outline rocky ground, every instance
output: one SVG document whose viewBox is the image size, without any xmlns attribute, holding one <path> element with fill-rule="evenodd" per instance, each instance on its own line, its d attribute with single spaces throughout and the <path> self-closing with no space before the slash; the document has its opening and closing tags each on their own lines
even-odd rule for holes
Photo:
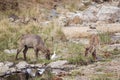
<svg viewBox="0 0 120 80">
<path fill-rule="evenodd" d="M 0 0 L 0 14 L 4 15 L 0 17 L 0 58 L 1 56 L 0 63 L 0 80 L 57 80 L 119 80 L 120 78 L 120 49 L 120 1 L 118 0 L 81 0 L 77 0 L 73 1 L 69 0 L 66 1 L 62 0 L 50 0 L 52 1 L 44 0 L 29 0 L 24 1 L 16 0 Z M 28 53 L 32 55 L 27 55 L 28 60 L 23 62 L 21 54 L 20 56 L 20 60 L 16 61 L 14 60 L 16 53 L 17 42 L 21 34 L 26 34 L 28 33 L 40 34 L 43 39 L 47 38 L 48 39 L 46 43 L 52 53 L 52 57 L 50 61 L 45 60 L 43 55 L 41 55 L 40 60 L 36 62 L 34 57 L 34 53 L 31 49 Z M 100 38 L 100 46 L 99 50 L 97 54 L 97 60 L 95 61 L 90 57 L 92 56 L 84 57 L 85 47 L 89 45 L 89 37 L 94 34 L 98 34 Z"/>
</svg>

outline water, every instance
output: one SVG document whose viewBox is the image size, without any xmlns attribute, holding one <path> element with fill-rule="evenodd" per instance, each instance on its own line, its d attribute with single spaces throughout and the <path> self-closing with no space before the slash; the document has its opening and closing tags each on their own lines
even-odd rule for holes
<svg viewBox="0 0 120 80">
<path fill-rule="evenodd" d="M 14 73 L 12 74 L 1 78 L 0 80 L 28 80 L 29 78 L 29 76 L 27 74 L 23 73 Z"/>
</svg>

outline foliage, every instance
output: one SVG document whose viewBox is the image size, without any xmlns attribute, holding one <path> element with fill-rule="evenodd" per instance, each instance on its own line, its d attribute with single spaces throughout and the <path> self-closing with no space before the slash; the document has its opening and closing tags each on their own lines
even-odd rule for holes
<svg viewBox="0 0 120 80">
<path fill-rule="evenodd" d="M 100 33 L 99 35 L 101 44 L 107 44 L 111 43 L 110 33 L 108 32 L 104 33 Z"/>
</svg>

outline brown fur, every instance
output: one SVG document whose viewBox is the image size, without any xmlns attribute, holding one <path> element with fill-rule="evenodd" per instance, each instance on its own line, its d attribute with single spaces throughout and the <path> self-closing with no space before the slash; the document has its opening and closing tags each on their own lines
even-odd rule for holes
<svg viewBox="0 0 120 80">
<path fill-rule="evenodd" d="M 45 54 L 46 58 L 46 59 L 50 59 L 50 53 L 49 48 L 48 50 L 40 36 L 33 34 L 25 34 L 21 36 L 20 39 L 19 46 L 17 50 L 16 59 L 18 58 L 18 54 L 20 53 L 23 48 L 24 50 L 23 51 L 25 61 L 26 59 L 26 54 L 29 48 L 33 48 L 36 54 L 36 58 L 38 58 L 38 52 L 41 51 L 44 53 L 47 53 Z"/>
<path fill-rule="evenodd" d="M 100 42 L 99 37 L 97 34 L 94 34 L 90 36 L 90 43 L 88 44 L 95 46 L 99 45 Z"/>
<path fill-rule="evenodd" d="M 99 39 L 98 35 L 94 34 L 90 36 L 90 41 L 89 45 L 85 50 L 85 56 L 87 56 L 89 52 L 90 53 L 91 53 L 95 61 L 97 59 L 96 55 L 97 49 L 98 46 L 100 42 L 99 43 Z"/>
</svg>

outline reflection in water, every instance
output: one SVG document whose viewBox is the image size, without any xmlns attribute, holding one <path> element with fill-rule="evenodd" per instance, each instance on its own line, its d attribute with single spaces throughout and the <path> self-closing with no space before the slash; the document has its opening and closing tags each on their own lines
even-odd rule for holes
<svg viewBox="0 0 120 80">
<path fill-rule="evenodd" d="M 20 72 L 15 72 L 8 75 L 6 75 L 2 77 L 0 77 L 0 80 L 34 80 L 35 77 L 43 74 L 45 70 L 44 68 L 40 69 L 32 68 L 28 68 L 24 69 Z"/>
<path fill-rule="evenodd" d="M 6 76 L 0 80 L 28 80 L 29 79 L 29 75 L 25 73 L 13 73 L 13 74 Z"/>
</svg>

